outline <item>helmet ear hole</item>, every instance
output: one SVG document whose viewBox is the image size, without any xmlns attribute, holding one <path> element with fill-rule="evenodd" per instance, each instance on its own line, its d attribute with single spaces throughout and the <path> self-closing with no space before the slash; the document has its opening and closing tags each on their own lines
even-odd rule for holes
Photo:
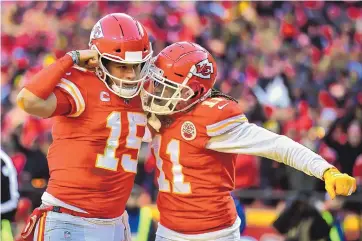
<svg viewBox="0 0 362 241">
<path fill-rule="evenodd" d="M 120 53 L 121 51 L 121 49 L 116 49 L 115 52 Z"/>
<path fill-rule="evenodd" d="M 196 97 L 203 96 L 204 90 L 205 90 L 204 87 L 201 87 L 199 90 L 195 91 L 194 90 L 194 95 L 190 98 L 192 99 Z"/>
<path fill-rule="evenodd" d="M 202 85 L 200 91 L 199 95 L 203 95 L 205 91 L 204 85 L 203 87 Z"/>
<path fill-rule="evenodd" d="M 203 87 L 199 84 L 201 83 L 195 82 L 193 82 L 189 84 L 189 87 L 193 90 L 194 94 L 190 99 L 192 99 L 199 96 L 203 93 Z"/>
<path fill-rule="evenodd" d="M 199 92 L 197 91 L 195 92 L 194 93 L 194 94 L 191 98 L 191 99 L 196 97 L 197 95 L 198 97 Z"/>
</svg>

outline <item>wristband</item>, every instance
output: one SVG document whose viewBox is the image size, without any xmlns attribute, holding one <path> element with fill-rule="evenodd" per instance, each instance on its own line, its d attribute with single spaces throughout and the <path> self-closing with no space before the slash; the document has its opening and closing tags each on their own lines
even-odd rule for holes
<svg viewBox="0 0 362 241">
<path fill-rule="evenodd" d="M 79 51 L 71 51 L 67 53 L 67 54 L 71 56 L 74 64 L 78 65 L 80 60 L 80 55 Z"/>
</svg>

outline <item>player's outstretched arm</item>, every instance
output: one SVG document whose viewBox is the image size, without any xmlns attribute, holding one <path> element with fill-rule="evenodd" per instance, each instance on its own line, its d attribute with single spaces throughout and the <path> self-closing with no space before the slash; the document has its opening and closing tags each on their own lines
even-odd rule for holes
<svg viewBox="0 0 362 241">
<path fill-rule="evenodd" d="M 17 97 L 17 102 L 18 106 L 28 113 L 40 117 L 46 118 L 55 114 L 59 115 L 68 113 L 71 108 L 71 104 L 63 94 L 55 91 L 55 87 L 59 84 L 62 78 L 70 69 L 74 64 L 89 69 L 94 69 L 98 64 L 98 53 L 94 50 L 82 50 L 78 51 L 71 51 L 53 64 L 45 68 L 35 75 L 24 87 L 19 93 Z"/>
<path fill-rule="evenodd" d="M 327 162 L 320 156 L 304 146 L 285 136 L 276 134 L 258 126 L 247 122 L 243 122 L 225 133 L 212 137 L 209 141 L 206 147 L 219 152 L 255 155 L 265 157 L 286 164 L 307 174 L 312 175 L 325 181 L 326 188 L 332 199 L 337 195 L 349 195 L 356 190 L 356 180 L 352 177 L 346 174 L 342 174 L 332 165 Z"/>
</svg>

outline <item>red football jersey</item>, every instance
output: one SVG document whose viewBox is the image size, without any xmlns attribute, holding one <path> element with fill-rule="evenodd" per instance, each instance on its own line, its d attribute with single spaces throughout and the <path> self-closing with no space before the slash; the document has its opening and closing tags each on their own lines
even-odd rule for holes
<svg viewBox="0 0 362 241">
<path fill-rule="evenodd" d="M 191 111 L 177 118 L 169 127 L 161 129 L 154 137 L 152 147 L 158 169 L 157 176 L 159 191 L 157 203 L 160 214 L 160 224 L 176 232 L 187 234 L 197 234 L 215 231 L 232 226 L 237 216 L 234 203 L 230 193 L 234 189 L 235 179 L 235 164 L 237 155 L 222 153 L 206 149 L 206 145 L 212 136 L 218 136 L 226 126 L 235 125 L 235 118 L 242 116 L 241 109 L 236 102 L 222 98 L 211 98 L 199 104 Z"/>
<path fill-rule="evenodd" d="M 113 93 L 91 72 L 86 72 L 74 68 L 64 76 L 57 87 L 71 98 L 72 110 L 68 116 L 54 116 L 54 123 L 52 132 L 53 140 L 48 152 L 48 163 L 51 177 L 46 191 L 55 197 L 66 203 L 84 210 L 98 218 L 112 218 L 120 216 L 124 212 L 125 206 L 132 189 L 137 168 L 138 153 L 145 131 L 147 120 L 143 112 L 138 98 L 134 98 L 128 102 Z"/>
</svg>

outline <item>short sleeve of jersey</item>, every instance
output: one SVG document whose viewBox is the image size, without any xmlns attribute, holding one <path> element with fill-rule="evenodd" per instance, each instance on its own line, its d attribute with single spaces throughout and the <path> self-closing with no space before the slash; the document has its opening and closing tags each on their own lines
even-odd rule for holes
<svg viewBox="0 0 362 241">
<path fill-rule="evenodd" d="M 78 117 L 84 112 L 86 104 L 86 91 L 85 89 L 81 87 L 82 75 L 82 71 L 75 68 L 72 68 L 70 71 L 65 74 L 61 80 L 57 85 L 55 90 L 59 95 L 59 91 L 65 94 L 71 105 L 71 111 L 66 115 L 69 117 Z"/>
<path fill-rule="evenodd" d="M 223 98 L 210 98 L 201 103 L 202 107 L 202 111 L 206 117 L 205 119 L 206 129 L 206 135 L 209 137 L 214 137 L 222 134 L 230 130 L 236 126 L 248 121 L 246 117 L 243 113 L 241 108 L 237 102 Z"/>
<path fill-rule="evenodd" d="M 76 106 L 73 98 L 66 91 L 61 88 L 56 87 L 53 91 L 53 92 L 56 97 L 57 104 L 56 109 L 50 117 L 59 116 L 66 116 L 73 112 L 75 110 Z"/>
</svg>

